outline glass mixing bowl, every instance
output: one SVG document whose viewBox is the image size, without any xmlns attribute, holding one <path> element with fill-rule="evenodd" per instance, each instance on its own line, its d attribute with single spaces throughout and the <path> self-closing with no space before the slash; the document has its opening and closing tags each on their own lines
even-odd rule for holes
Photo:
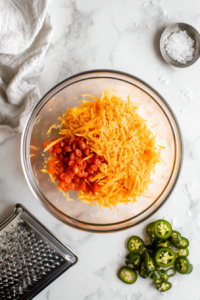
<svg viewBox="0 0 200 300">
<path fill-rule="evenodd" d="M 82 73 L 71 77 L 58 84 L 45 95 L 37 104 L 27 122 L 22 136 L 21 153 L 22 165 L 26 179 L 34 195 L 40 200 L 47 210 L 60 220 L 67 224 L 79 229 L 96 232 L 109 232 L 116 231 L 128 228 L 142 221 L 148 217 L 160 207 L 170 194 L 175 183 L 180 169 L 182 152 L 180 133 L 177 123 L 171 109 L 162 97 L 146 83 L 137 78 L 125 73 L 107 70 L 96 70 Z M 80 105 L 82 101 L 82 94 L 91 94 L 96 96 L 100 96 L 103 90 L 109 88 L 113 89 L 125 100 L 129 94 L 131 97 L 131 101 L 139 105 L 139 114 L 143 116 L 147 121 L 148 125 L 157 136 L 157 144 L 165 147 L 162 153 L 163 160 L 164 162 L 156 166 L 156 172 L 152 175 L 153 183 L 149 184 L 148 197 L 141 196 L 136 202 L 125 205 L 120 204 L 117 209 L 102 208 L 81 202 L 78 198 L 76 192 L 71 191 L 70 195 L 75 201 L 67 201 L 66 197 L 57 188 L 50 180 L 48 174 L 41 172 L 44 166 L 45 157 L 47 158 L 49 154 L 43 153 L 43 143 L 47 137 L 47 132 L 50 127 L 57 122 L 57 118 L 63 114 L 69 108 Z M 50 140 L 58 136 L 58 130 L 53 129 L 50 136 Z"/>
</svg>

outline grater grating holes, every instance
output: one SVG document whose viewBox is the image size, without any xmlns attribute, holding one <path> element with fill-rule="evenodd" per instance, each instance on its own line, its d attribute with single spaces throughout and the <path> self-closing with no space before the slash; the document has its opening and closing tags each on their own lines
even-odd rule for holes
<svg viewBox="0 0 200 300">
<path fill-rule="evenodd" d="M 0 300 L 9 299 L 18 300 L 24 294 L 34 285 L 47 274 L 61 264 L 64 260 L 55 251 L 50 249 L 48 242 L 38 239 L 33 231 L 26 227 L 24 223 L 16 223 L 16 227 L 12 224 L 7 231 L 0 234 Z"/>
</svg>

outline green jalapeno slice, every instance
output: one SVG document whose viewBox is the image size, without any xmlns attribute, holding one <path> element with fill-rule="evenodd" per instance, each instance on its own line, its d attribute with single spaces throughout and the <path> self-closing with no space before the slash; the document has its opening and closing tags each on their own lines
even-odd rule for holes
<svg viewBox="0 0 200 300">
<path fill-rule="evenodd" d="M 169 277 L 165 270 L 159 270 L 160 277 L 164 280 L 162 281 L 166 281 L 170 278 Z"/>
<path fill-rule="evenodd" d="M 174 262 L 176 258 L 176 256 L 174 252 L 171 248 L 160 248 L 156 253 L 155 257 L 155 261 L 158 266 L 166 268 L 167 267 L 171 266 Z"/>
<path fill-rule="evenodd" d="M 169 238 L 171 236 L 172 230 L 171 224 L 167 221 L 163 220 L 159 220 L 155 222 L 153 227 L 154 229 L 155 236 L 156 238 L 164 240 Z"/>
<path fill-rule="evenodd" d="M 175 267 L 177 271 L 181 274 L 188 274 L 188 272 L 191 273 L 193 268 L 193 266 L 191 265 L 192 267 L 190 267 L 190 263 L 188 259 L 186 258 L 188 257 L 178 257 L 175 262 Z"/>
<path fill-rule="evenodd" d="M 167 281 L 164 281 L 164 282 L 156 284 L 157 291 L 158 289 L 160 292 L 164 292 L 168 290 L 172 287 L 171 283 Z"/>
<path fill-rule="evenodd" d="M 172 244 L 174 244 L 178 243 L 179 244 L 182 240 L 181 234 L 177 231 L 175 231 L 173 230 L 171 234 L 170 240 Z"/>
<path fill-rule="evenodd" d="M 155 264 L 155 263 L 152 257 L 150 256 L 149 252 L 150 251 L 146 249 L 142 252 L 142 256 L 144 260 L 145 267 L 148 273 L 149 272 L 154 271 L 156 267 Z"/>
<path fill-rule="evenodd" d="M 133 284 L 137 279 L 137 273 L 133 270 L 127 267 L 123 267 L 119 270 L 118 275 L 119 279 L 128 284 Z"/>
<path fill-rule="evenodd" d="M 188 248 L 183 248 L 185 249 L 179 249 L 177 253 L 177 256 L 180 257 L 187 257 L 189 255 L 189 251 Z"/>
<path fill-rule="evenodd" d="M 125 257 L 131 262 L 132 262 L 135 266 L 139 268 L 139 267 L 141 263 L 141 258 L 142 260 L 141 255 L 140 253 L 130 253 Z"/>
<path fill-rule="evenodd" d="M 183 249 L 188 247 L 189 245 L 189 240 L 186 238 L 182 237 L 182 239 L 180 243 L 174 243 L 174 246 L 179 249 L 183 248 L 181 249 Z"/>
<path fill-rule="evenodd" d="M 144 243 L 140 237 L 136 236 L 133 236 L 128 240 L 127 247 L 130 252 L 138 253 L 142 251 L 144 246 Z"/>
<path fill-rule="evenodd" d="M 155 238 L 154 229 L 154 222 L 150 223 L 146 228 L 146 232 L 149 237 L 154 238 Z"/>
<path fill-rule="evenodd" d="M 155 246 L 156 244 L 157 249 L 158 248 L 170 247 L 171 246 L 171 242 L 168 240 L 157 240 Z"/>
<path fill-rule="evenodd" d="M 186 274 L 190 274 L 193 270 L 193 265 L 191 263 L 189 266 L 188 273 Z"/>
<path fill-rule="evenodd" d="M 149 272 L 154 271 L 156 267 L 155 264 L 154 260 L 149 256 L 145 261 L 145 266 L 147 270 L 147 272 Z"/>
<path fill-rule="evenodd" d="M 134 263 L 132 261 L 128 260 L 126 260 L 125 263 L 126 264 L 128 268 L 135 270 L 135 271 L 139 269 L 140 268 L 135 267 Z"/>
<path fill-rule="evenodd" d="M 140 276 L 141 277 L 145 279 L 146 278 L 148 278 L 148 273 L 146 268 L 145 265 L 144 261 L 143 261 L 140 266 L 139 274 Z"/>
<path fill-rule="evenodd" d="M 160 273 L 156 270 L 152 272 L 151 278 L 153 278 L 154 282 L 157 284 L 163 282 L 163 280 L 160 275 Z"/>
</svg>

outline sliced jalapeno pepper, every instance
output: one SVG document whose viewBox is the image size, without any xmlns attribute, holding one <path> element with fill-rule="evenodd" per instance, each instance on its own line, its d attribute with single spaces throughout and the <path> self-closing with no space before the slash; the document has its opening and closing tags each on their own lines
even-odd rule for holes
<svg viewBox="0 0 200 300">
<path fill-rule="evenodd" d="M 129 253 L 126 257 L 129 261 L 133 263 L 138 269 L 141 263 L 141 254 L 137 253 Z"/>
<path fill-rule="evenodd" d="M 154 238 L 155 237 L 154 230 L 154 222 L 150 223 L 146 228 L 146 232 L 149 237 Z"/>
<path fill-rule="evenodd" d="M 147 270 L 147 272 L 154 271 L 156 267 L 155 264 L 154 260 L 149 255 L 149 258 L 145 260 L 145 266 Z"/>
<path fill-rule="evenodd" d="M 130 260 L 126 260 L 125 263 L 128 267 L 136 271 L 140 270 L 139 269 L 139 266 L 138 266 L 133 262 Z"/>
<path fill-rule="evenodd" d="M 153 259 L 150 255 L 148 251 L 150 251 L 146 249 L 142 252 L 142 256 L 144 260 L 145 266 L 145 267 L 148 273 L 149 272 L 154 271 L 156 267 L 155 268 L 155 263 Z"/>
<path fill-rule="evenodd" d="M 132 236 L 128 241 L 127 246 L 129 251 L 132 252 L 137 253 L 141 252 L 144 246 L 144 243 L 140 237 L 136 236 Z"/>
<path fill-rule="evenodd" d="M 126 265 L 119 270 L 118 275 L 119 279 L 128 284 L 133 284 L 137 279 L 137 275 L 136 271 L 139 270 L 140 277 L 145 278 L 151 278 L 153 279 L 157 289 L 162 292 L 169 290 L 172 286 L 168 279 L 175 275 L 177 271 L 182 274 L 190 274 L 193 270 L 193 265 L 191 265 L 187 257 L 189 253 L 188 247 L 189 243 L 188 239 L 182 237 L 178 231 L 172 231 L 171 224 L 167 221 L 161 219 L 148 225 L 146 229 L 147 235 L 148 233 L 149 244 L 145 245 L 142 239 L 137 236 L 132 236 L 128 241 L 127 246 L 130 252 L 126 257 Z M 177 254 L 170 247 L 172 246 L 177 248 Z M 144 247 L 147 248 L 141 253 Z M 169 269 L 162 269 L 167 268 Z"/>
<path fill-rule="evenodd" d="M 156 288 L 161 292 L 164 292 L 168 290 L 172 287 L 171 283 L 167 281 L 164 281 L 164 282 L 156 284 Z"/>
<path fill-rule="evenodd" d="M 152 274 L 148 277 L 152 278 L 153 278 L 153 279 L 155 283 L 155 284 L 162 283 L 164 281 L 162 277 L 160 276 L 160 272 L 157 270 L 154 271 L 150 273 Z"/>
<path fill-rule="evenodd" d="M 194 265 L 190 264 L 189 269 L 187 274 L 190 274 L 193 270 L 193 266 Z"/>
<path fill-rule="evenodd" d="M 149 243 L 148 244 L 144 244 L 144 247 L 147 249 L 153 249 L 155 245 L 155 241 L 151 238 L 149 237 L 148 239 Z"/>
<path fill-rule="evenodd" d="M 155 257 L 155 261 L 158 266 L 166 268 L 167 267 L 171 266 L 174 262 L 176 258 L 176 256 L 174 252 L 171 248 L 160 248 L 156 253 Z"/>
<path fill-rule="evenodd" d="M 166 281 L 170 278 L 169 277 L 165 270 L 159 270 L 160 277 L 164 280 L 162 281 Z"/>
<path fill-rule="evenodd" d="M 152 249 L 145 249 L 142 253 L 141 255 L 144 261 L 147 255 L 148 257 L 148 255 L 152 257 L 154 257 L 155 253 L 156 252 Z"/>
<path fill-rule="evenodd" d="M 155 222 L 153 227 L 154 229 L 155 236 L 156 238 L 164 240 L 169 238 L 171 236 L 172 230 L 171 224 L 167 221 L 163 220 L 159 220 Z"/>
<path fill-rule="evenodd" d="M 169 277 L 173 277 L 176 273 L 176 269 L 173 267 L 170 268 L 165 271 L 165 272 L 168 276 Z"/>
<path fill-rule="evenodd" d="M 144 260 L 149 257 L 149 253 L 147 249 L 146 249 L 142 252 L 141 256 L 142 255 L 143 260 Z"/>
<path fill-rule="evenodd" d="M 128 268 L 135 270 L 135 271 L 139 269 L 140 268 L 136 267 L 134 263 L 130 260 L 126 260 L 125 263 L 126 264 Z"/>
<path fill-rule="evenodd" d="M 180 243 L 174 243 L 174 246 L 179 249 L 183 248 L 181 249 L 183 249 L 188 247 L 189 245 L 189 240 L 186 238 L 182 237 L 182 239 Z"/>
<path fill-rule="evenodd" d="M 189 273 L 191 266 L 190 268 L 190 263 L 188 259 L 185 257 L 178 257 L 175 262 L 175 267 L 177 271 L 181 274 L 188 274 L 188 271 Z"/>
<path fill-rule="evenodd" d="M 171 235 L 170 240 L 172 244 L 180 243 L 182 240 L 181 234 L 177 231 L 175 231 L 173 230 Z"/>
<path fill-rule="evenodd" d="M 156 270 L 151 272 L 148 274 L 150 278 L 154 278 L 155 277 L 154 272 L 157 272 L 155 273 L 157 277 L 157 280 L 159 276 L 159 281 L 161 282 L 166 281 L 170 278 L 169 277 L 166 273 L 164 269 L 163 271 L 161 268 L 161 270 L 157 268 Z M 154 283 L 158 283 L 160 282 L 156 282 Z"/>
<path fill-rule="evenodd" d="M 144 261 L 141 263 L 141 264 L 139 272 L 140 277 L 145 278 L 143 279 L 148 278 L 148 274 L 146 269 Z"/>
<path fill-rule="evenodd" d="M 133 284 L 137 279 L 137 273 L 133 270 L 127 267 L 123 267 L 119 270 L 118 275 L 119 279 L 128 284 Z"/>
<path fill-rule="evenodd" d="M 183 248 L 185 249 L 179 249 L 178 253 L 177 251 L 177 256 L 180 257 L 187 257 L 189 255 L 189 251 L 188 248 Z"/>
<path fill-rule="evenodd" d="M 170 247 L 171 245 L 170 241 L 168 240 L 157 240 L 156 243 L 156 247 L 159 248 Z"/>
</svg>

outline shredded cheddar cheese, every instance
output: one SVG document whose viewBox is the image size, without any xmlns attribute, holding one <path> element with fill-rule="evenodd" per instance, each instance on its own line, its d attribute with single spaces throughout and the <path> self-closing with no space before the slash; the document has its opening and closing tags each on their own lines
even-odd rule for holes
<svg viewBox="0 0 200 300">
<path fill-rule="evenodd" d="M 60 116 L 61 125 L 59 129 L 59 134 L 64 136 L 49 144 L 44 151 L 46 151 L 65 137 L 72 137 L 76 135 L 84 137 L 89 145 L 91 150 L 100 155 L 104 155 L 109 165 L 103 163 L 100 167 L 100 173 L 92 179 L 97 181 L 102 187 L 100 192 L 96 194 L 91 193 L 87 194 L 82 191 L 77 192 L 79 197 L 83 202 L 92 204 L 97 203 L 102 207 L 106 207 L 110 208 L 115 207 L 120 203 L 125 204 L 136 201 L 136 198 L 141 196 L 148 189 L 148 185 L 152 182 L 151 175 L 155 171 L 155 167 L 157 163 L 161 162 L 161 146 L 156 146 L 156 137 L 148 127 L 146 121 L 137 112 L 137 107 L 131 103 L 130 97 L 128 97 L 127 102 L 109 91 L 104 91 L 101 97 L 97 98 L 91 95 L 86 94 L 82 97 L 89 97 L 94 100 L 84 100 L 82 105 L 68 109 L 61 119 Z M 84 159 L 88 159 L 91 155 Z"/>
</svg>

